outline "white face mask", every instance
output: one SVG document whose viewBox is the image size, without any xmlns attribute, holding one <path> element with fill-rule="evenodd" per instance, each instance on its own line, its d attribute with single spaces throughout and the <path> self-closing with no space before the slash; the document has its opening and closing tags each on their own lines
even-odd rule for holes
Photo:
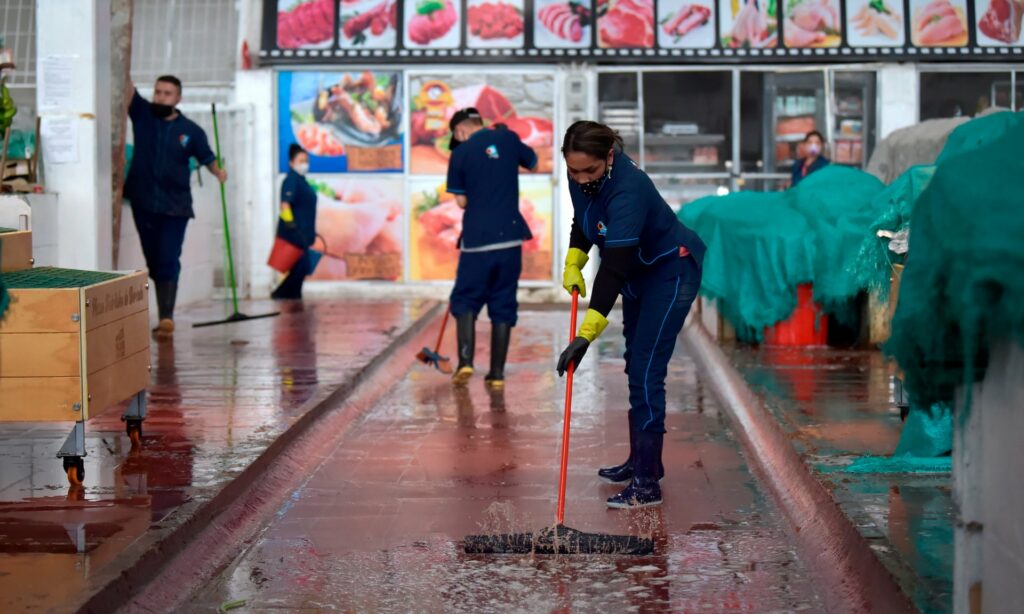
<svg viewBox="0 0 1024 614">
<path fill-rule="evenodd" d="M 815 143 L 811 143 L 807 145 L 807 149 L 808 155 L 815 156 L 821 153 L 821 146 Z"/>
<path fill-rule="evenodd" d="M 294 171 L 300 175 L 304 176 L 308 173 L 309 169 L 309 163 L 297 163 L 292 166 Z"/>
</svg>

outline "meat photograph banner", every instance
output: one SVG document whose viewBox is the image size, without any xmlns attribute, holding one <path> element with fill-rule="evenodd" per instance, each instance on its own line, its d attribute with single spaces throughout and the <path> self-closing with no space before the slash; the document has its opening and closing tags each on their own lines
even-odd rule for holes
<svg viewBox="0 0 1024 614">
<path fill-rule="evenodd" d="M 415 174 L 446 175 L 450 152 L 449 148 L 450 134 L 448 123 L 452 115 L 460 108 L 474 107 L 479 110 L 486 126 L 492 126 L 499 123 L 516 132 L 525 144 L 534 149 L 538 156 L 537 174 L 551 173 L 553 168 L 554 139 L 552 111 L 554 107 L 554 77 L 550 72 L 478 74 L 466 72 L 453 74 L 413 74 L 409 77 L 410 117 L 410 171 Z"/>
<path fill-rule="evenodd" d="M 403 110 L 402 73 L 395 71 L 327 72 L 280 72 L 278 79 L 279 171 L 286 172 L 288 168 L 288 148 L 296 142 L 310 154 L 310 171 L 316 173 L 343 172 L 399 172 L 403 170 Z"/>
<path fill-rule="evenodd" d="M 408 279 L 412 281 L 454 281 L 459 256 L 458 241 L 462 231 L 463 212 L 457 205 L 454 196 L 448 192 L 443 177 L 417 177 L 409 181 L 410 196 L 409 271 Z M 520 178 L 520 209 L 534 237 L 523 245 L 523 263 L 522 280 L 546 281 L 552 279 L 553 251 L 553 192 L 549 177 L 524 176 Z"/>
<path fill-rule="evenodd" d="M 316 241 L 313 248 L 322 255 L 310 280 L 342 280 L 365 279 L 398 280 L 402 278 L 404 225 L 403 180 L 399 177 L 359 176 L 313 176 L 308 181 L 317 193 Z"/>
<path fill-rule="evenodd" d="M 265 0 L 260 62 L 266 65 L 327 65 L 357 62 L 361 64 L 542 63 L 553 64 L 586 61 L 606 64 L 806 62 L 893 61 L 955 59 L 959 61 L 1024 61 L 1024 41 L 1021 34 L 1024 0 Z"/>
</svg>

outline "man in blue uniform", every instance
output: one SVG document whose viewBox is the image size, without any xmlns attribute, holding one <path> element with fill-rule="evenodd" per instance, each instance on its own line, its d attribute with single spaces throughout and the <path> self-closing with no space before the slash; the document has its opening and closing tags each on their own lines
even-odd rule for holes
<svg viewBox="0 0 1024 614">
<path fill-rule="evenodd" d="M 194 217 L 190 187 L 190 158 L 195 158 L 215 175 L 222 184 L 228 175 L 218 164 L 203 130 L 175 108 L 181 99 L 181 81 L 172 76 L 161 76 L 156 80 L 152 102 L 147 102 L 135 90 L 128 110 L 133 125 L 134 143 L 133 156 L 124 191 L 130 203 L 150 276 L 154 281 L 160 323 L 155 331 L 158 339 L 170 339 L 174 330 L 173 314 L 180 271 L 180 258 L 186 227 L 190 218 Z"/>
<path fill-rule="evenodd" d="M 707 247 L 696 233 L 679 222 L 649 177 L 622 151 L 622 140 L 610 127 L 595 122 L 583 121 L 571 125 L 566 134 L 562 150 L 569 178 L 569 187 L 574 213 L 562 284 L 570 293 L 574 287 L 585 297 L 586 289 L 581 270 L 586 264 L 590 249 L 596 245 L 602 255 L 588 309 L 576 337 L 563 352 L 556 368 L 562 375 L 571 363 L 578 366 L 590 345 L 608 325 L 607 318 L 620 294 L 623 298 L 622 308 L 625 343 L 625 369 L 628 377 L 630 457 L 623 464 L 598 470 L 599 477 L 613 483 L 630 482 L 624 490 L 606 501 L 611 508 L 629 508 L 659 505 L 662 499 L 659 482 L 665 471 L 661 461 L 665 427 L 666 401 L 665 382 L 670 359 L 687 314 L 700 286 L 702 260 Z"/>
<path fill-rule="evenodd" d="M 537 156 L 513 131 L 505 129 L 485 129 L 479 111 L 471 107 L 456 112 L 450 120 L 452 154 L 448 168 L 447 191 L 455 195 L 458 205 L 464 209 L 463 232 L 459 243 L 460 255 L 455 285 L 450 298 L 450 310 L 457 323 L 458 367 L 453 377 L 454 384 L 463 385 L 472 377 L 475 345 L 475 319 L 485 304 L 492 324 L 490 370 L 484 379 L 493 389 L 504 386 L 504 368 L 512 329 L 517 321 L 517 286 L 522 267 L 522 244 L 533 237 L 519 209 L 518 170 L 520 166 L 531 170 L 537 165 Z"/>
</svg>

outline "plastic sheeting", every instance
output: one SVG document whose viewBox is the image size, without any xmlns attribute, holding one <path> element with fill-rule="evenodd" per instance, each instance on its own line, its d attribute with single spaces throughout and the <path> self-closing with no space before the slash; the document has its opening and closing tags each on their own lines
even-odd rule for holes
<svg viewBox="0 0 1024 614">
<path fill-rule="evenodd" d="M 954 400 L 957 386 L 966 386 L 968 407 L 970 384 L 982 377 L 991 341 L 1010 338 L 1024 346 L 1024 165 L 1021 145 L 1024 141 L 1024 113 L 1004 113 L 999 117 L 980 118 L 962 127 L 948 152 L 943 153 L 931 182 L 914 204 L 910 247 L 892 327 L 892 335 L 885 348 L 903 370 L 905 386 L 914 399 L 923 405 Z"/>
</svg>

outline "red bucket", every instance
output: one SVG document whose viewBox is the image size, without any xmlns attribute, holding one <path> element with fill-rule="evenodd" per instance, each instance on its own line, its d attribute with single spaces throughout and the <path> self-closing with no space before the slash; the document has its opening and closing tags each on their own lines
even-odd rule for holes
<svg viewBox="0 0 1024 614">
<path fill-rule="evenodd" d="M 827 318 L 822 312 L 820 307 L 813 300 L 813 286 L 809 284 L 802 284 L 797 287 L 797 304 L 789 318 L 770 327 L 766 327 L 764 331 L 764 344 L 769 345 L 796 346 L 805 346 L 826 345 L 828 336 Z"/>
<path fill-rule="evenodd" d="M 288 273 L 295 265 L 303 255 L 305 250 L 296 246 L 289 242 L 277 236 L 268 260 L 268 265 L 275 270 L 283 274 Z"/>
</svg>

